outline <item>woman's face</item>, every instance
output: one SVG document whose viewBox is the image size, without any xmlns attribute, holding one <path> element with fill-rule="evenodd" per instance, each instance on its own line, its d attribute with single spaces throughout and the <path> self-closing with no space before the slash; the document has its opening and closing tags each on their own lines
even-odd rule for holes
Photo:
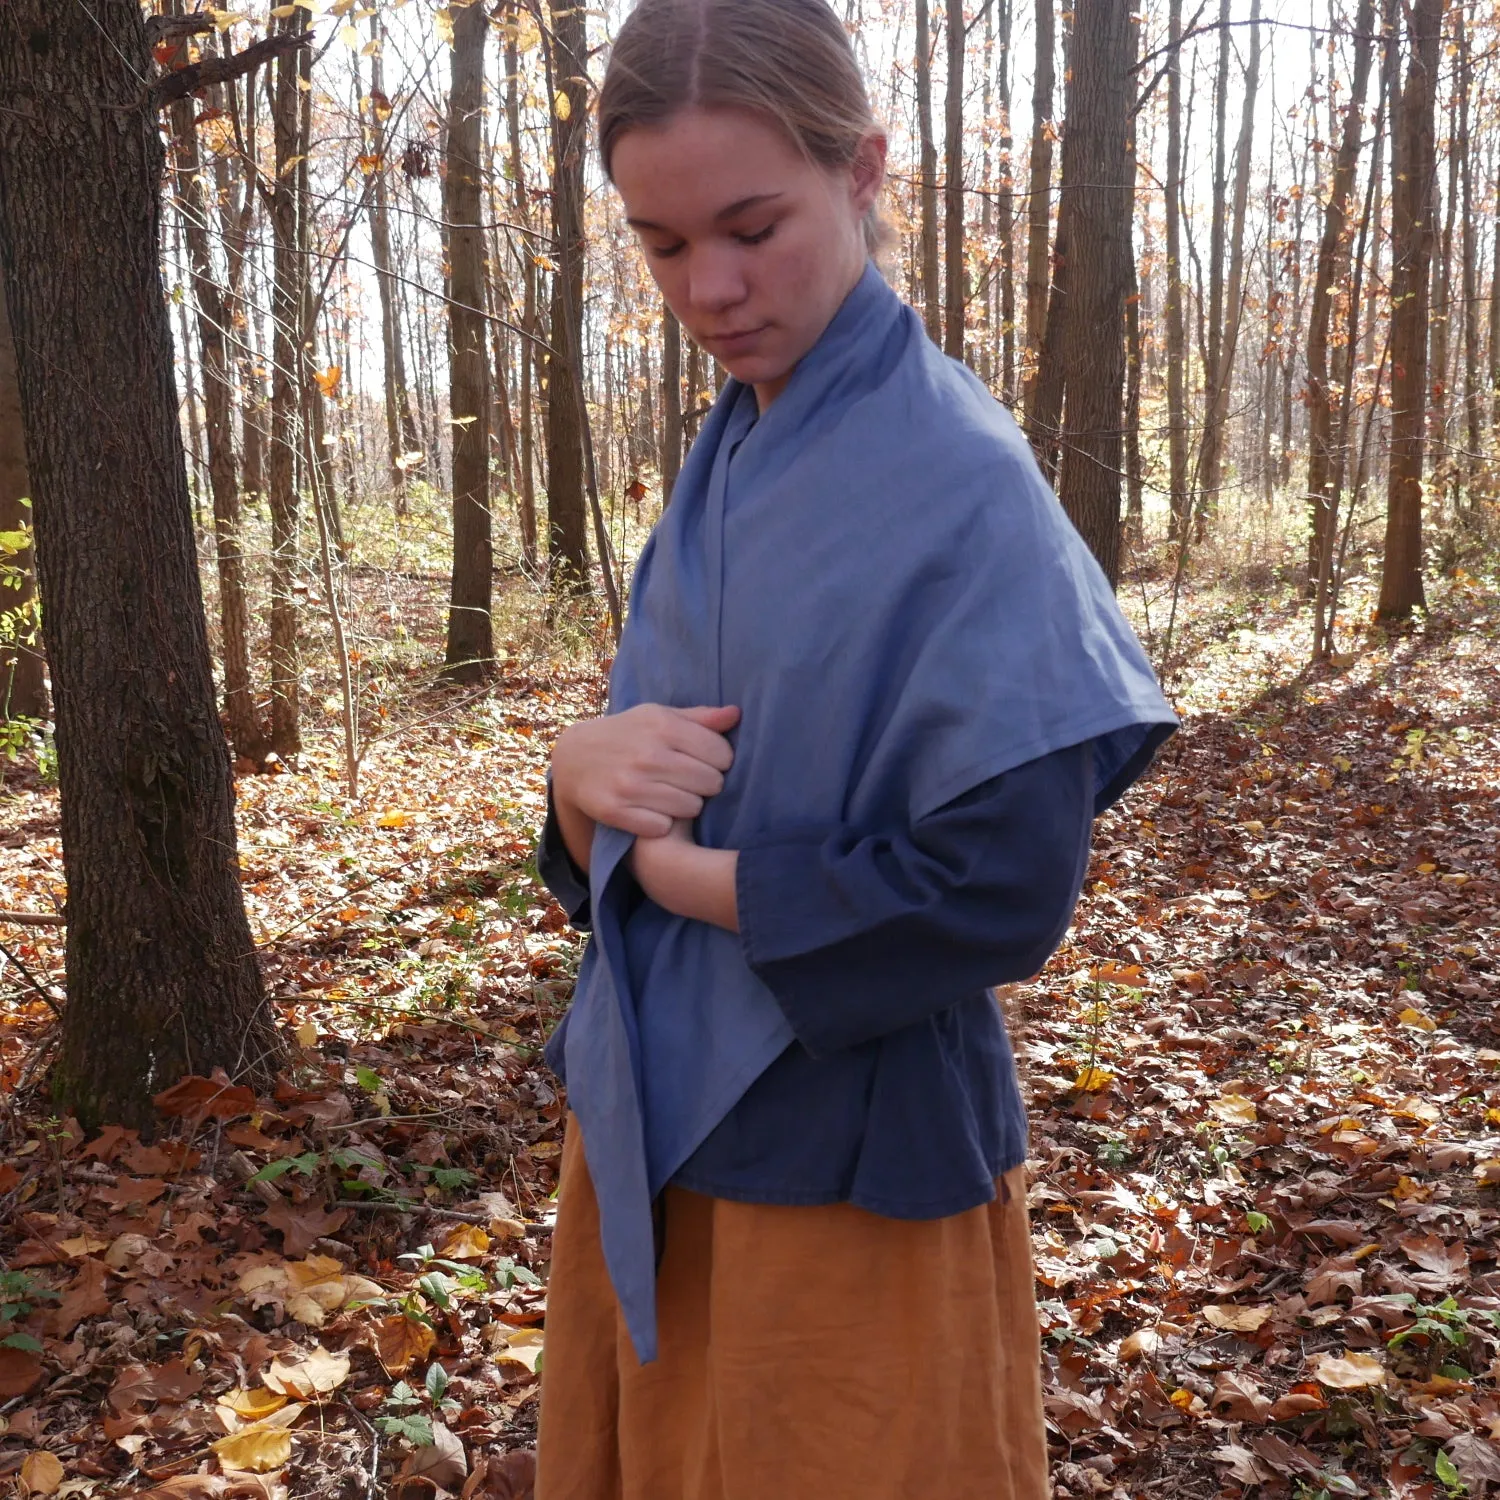
<svg viewBox="0 0 1500 1500">
<path fill-rule="evenodd" d="M 878 194 L 884 172 L 885 138 L 872 131 L 849 168 L 829 170 L 807 160 L 778 128 L 748 111 L 692 108 L 681 110 L 662 126 L 629 130 L 616 142 L 611 163 L 614 181 L 664 299 L 690 335 L 740 380 L 755 387 L 762 409 L 783 389 L 797 363 L 814 345 L 859 277 L 866 259 L 863 222 Z"/>
</svg>

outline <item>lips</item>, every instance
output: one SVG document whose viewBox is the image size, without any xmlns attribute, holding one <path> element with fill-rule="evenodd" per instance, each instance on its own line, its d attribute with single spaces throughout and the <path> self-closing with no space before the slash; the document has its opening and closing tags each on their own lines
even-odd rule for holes
<svg viewBox="0 0 1500 1500">
<path fill-rule="evenodd" d="M 725 354 L 741 352 L 766 331 L 768 325 L 762 325 L 758 327 L 716 335 L 708 336 L 705 341 L 712 348 Z"/>
</svg>

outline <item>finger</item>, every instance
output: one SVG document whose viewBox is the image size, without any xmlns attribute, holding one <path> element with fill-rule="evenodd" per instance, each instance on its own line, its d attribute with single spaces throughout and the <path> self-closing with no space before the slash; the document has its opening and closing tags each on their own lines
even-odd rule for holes
<svg viewBox="0 0 1500 1500">
<path fill-rule="evenodd" d="M 663 762 L 654 774 L 657 779 L 703 798 L 715 797 L 723 790 L 724 775 L 713 766 L 693 756 L 677 751 L 669 751 Z"/>
<path fill-rule="evenodd" d="M 740 709 L 734 705 L 699 706 L 676 710 L 677 713 L 708 729 L 721 734 L 733 728 L 740 721 Z"/>
<path fill-rule="evenodd" d="M 674 820 L 669 815 L 644 806 L 629 806 L 621 809 L 616 826 L 622 830 L 638 837 L 651 839 L 665 837 L 672 831 Z"/>
<path fill-rule="evenodd" d="M 667 782 L 655 781 L 648 786 L 637 799 L 638 804 L 674 819 L 696 819 L 703 809 L 704 798 Z"/>
<path fill-rule="evenodd" d="M 734 749 L 722 734 L 703 727 L 684 718 L 678 722 L 675 732 L 669 742 L 672 749 L 689 756 L 721 772 L 729 771 L 734 759 Z"/>
</svg>

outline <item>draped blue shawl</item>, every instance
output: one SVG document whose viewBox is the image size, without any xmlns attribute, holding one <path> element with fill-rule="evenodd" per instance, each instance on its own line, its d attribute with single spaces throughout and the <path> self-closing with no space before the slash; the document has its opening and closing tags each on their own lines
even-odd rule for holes
<svg viewBox="0 0 1500 1500">
<path fill-rule="evenodd" d="M 1175 721 L 1105 579 L 1048 488 L 1013 420 L 971 373 L 939 352 L 871 263 L 820 339 L 763 415 L 751 388 L 729 379 L 702 426 L 667 509 L 642 553 L 610 686 L 610 712 L 648 703 L 740 706 L 733 768 L 696 825 L 700 843 L 730 849 L 770 835 L 848 824 L 869 832 L 904 829 L 985 780 L 1052 751 L 1094 739 L 1100 803 L 1153 726 Z M 671 915 L 641 897 L 623 864 L 633 838 L 601 824 L 591 850 L 593 933 L 562 1042 L 564 1069 L 600 1208 L 603 1249 L 630 1336 L 642 1362 L 656 1354 L 653 1199 L 793 1037 L 771 993 L 750 970 L 735 933 Z"/>
</svg>

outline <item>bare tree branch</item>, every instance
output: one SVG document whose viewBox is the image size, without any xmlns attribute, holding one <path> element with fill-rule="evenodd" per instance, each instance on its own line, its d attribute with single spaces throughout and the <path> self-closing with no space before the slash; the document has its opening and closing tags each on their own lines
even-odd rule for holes
<svg viewBox="0 0 1500 1500">
<path fill-rule="evenodd" d="M 288 50 L 310 44 L 313 38 L 311 29 L 298 33 L 283 33 L 267 37 L 240 52 L 227 57 L 208 57 L 163 77 L 150 90 L 151 103 L 160 108 L 206 87 L 235 79 Z"/>
</svg>

